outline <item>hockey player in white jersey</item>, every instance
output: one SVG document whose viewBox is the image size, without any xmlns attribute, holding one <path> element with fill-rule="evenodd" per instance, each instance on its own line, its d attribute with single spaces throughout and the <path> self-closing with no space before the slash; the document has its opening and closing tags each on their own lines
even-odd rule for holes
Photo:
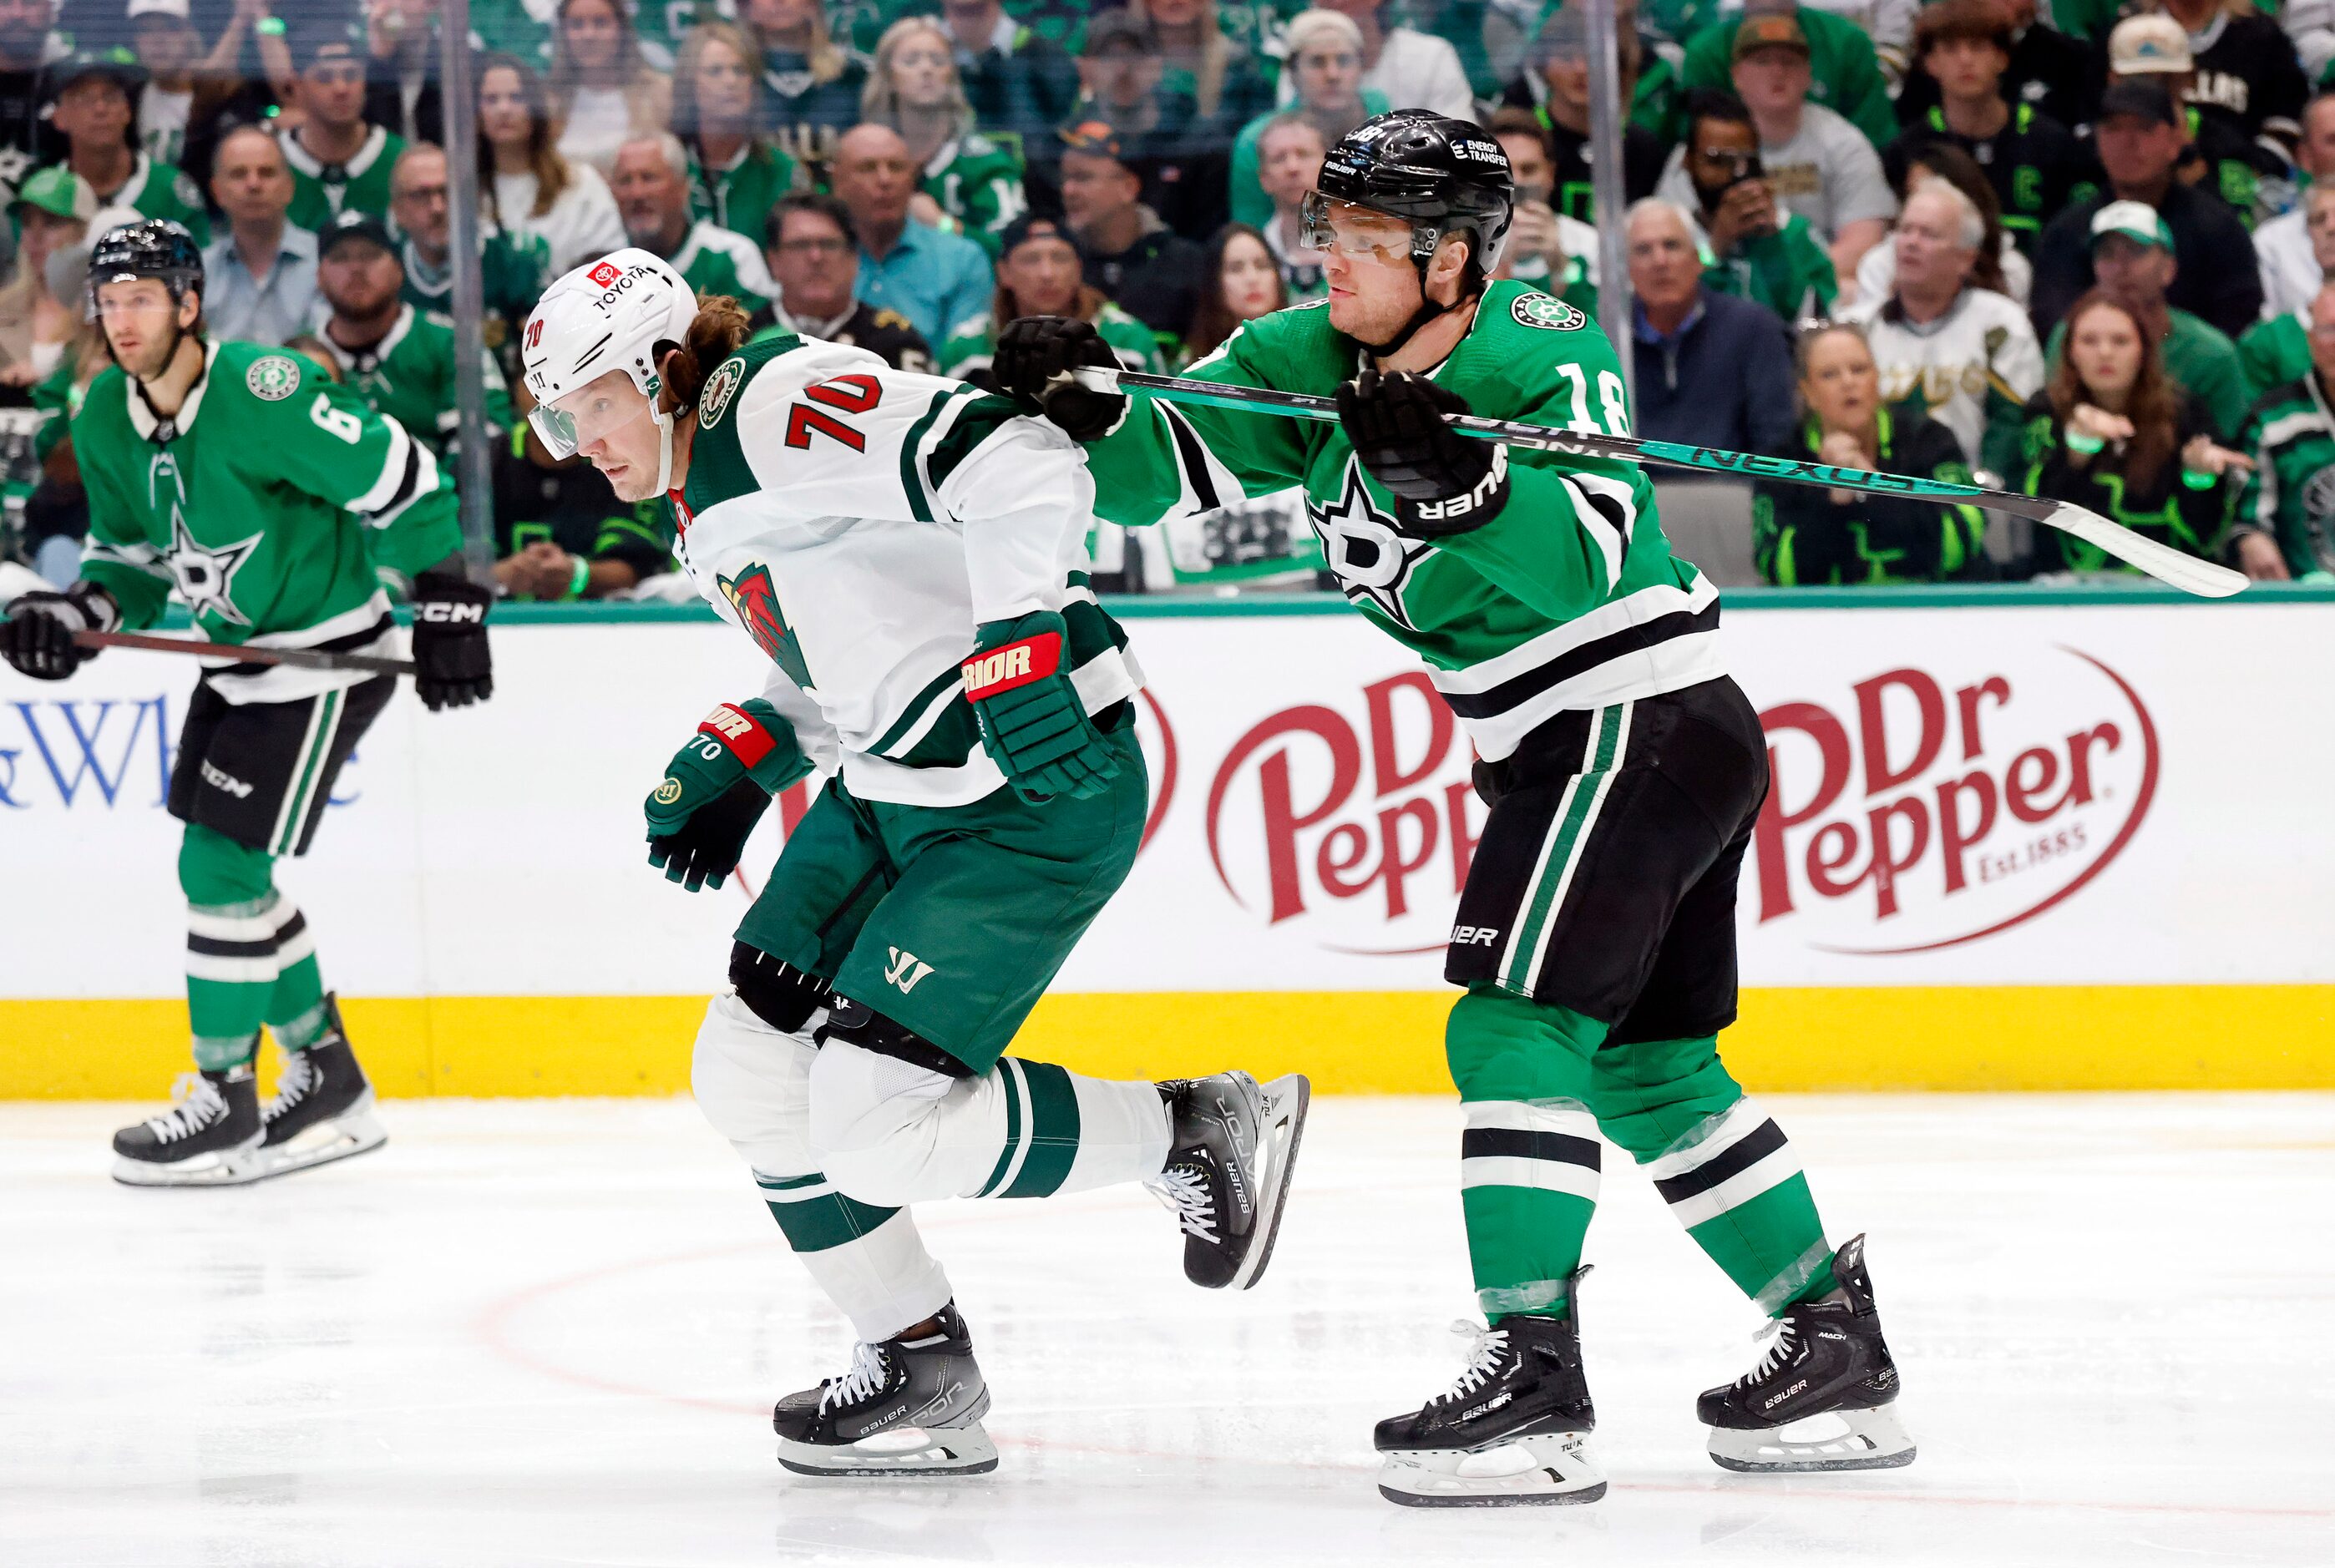
<svg viewBox="0 0 2335 1568">
<path fill-rule="evenodd" d="M 678 523 L 677 553 L 706 599 L 771 659 L 767 690 L 714 711 L 670 763 L 646 805 L 651 862 L 688 888 L 722 885 L 773 792 L 828 765 L 838 767 L 792 834 L 732 949 L 730 992 L 712 1000 L 696 1043 L 693 1085 L 709 1120 L 739 1148 L 788 1241 L 861 1341 L 848 1371 L 778 1404 L 780 1462 L 807 1474 L 871 1476 L 984 1472 L 997 1462 L 980 1421 L 990 1402 L 946 1277 L 918 1238 L 907 1205 L 937 1198 L 1029 1198 L 1141 1180 L 1168 1203 L 1185 1234 L 1185 1272 L 1202 1286 L 1249 1288 L 1268 1263 L 1307 1108 L 1307 1082 L 1226 1072 L 1188 1082 L 1105 1081 L 1003 1053 L 1030 1010 L 1132 864 L 1148 808 L 1145 766 L 1131 732 L 1140 670 L 1087 585 L 1081 545 L 1092 520 L 1092 486 L 1080 449 L 1058 430 L 966 383 L 894 370 L 867 351 L 788 334 L 746 345 L 746 314 L 726 298 L 698 304 L 681 277 L 648 252 L 630 248 L 565 276 L 543 296 L 521 339 L 535 427 L 557 456 L 581 451 L 627 501 L 667 495 Z"/>
</svg>

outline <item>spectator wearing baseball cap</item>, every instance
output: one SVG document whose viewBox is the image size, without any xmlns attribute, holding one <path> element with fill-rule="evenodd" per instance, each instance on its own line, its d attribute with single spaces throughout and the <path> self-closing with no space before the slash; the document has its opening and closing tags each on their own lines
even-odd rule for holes
<svg viewBox="0 0 2335 1568">
<path fill-rule="evenodd" d="M 1109 10 L 1094 17 L 1088 26 L 1079 64 L 1083 92 L 1067 124 L 1100 123 L 1119 142 L 1120 160 L 1136 174 L 1142 187 L 1142 200 L 1178 234 L 1196 240 L 1213 233 L 1226 218 L 1229 137 L 1201 122 L 1195 100 L 1162 87 L 1165 63 L 1151 26 L 1125 10 Z M 1039 206 L 1051 205 L 1042 191 Z"/>
<path fill-rule="evenodd" d="M 293 198 L 293 179 L 278 138 L 256 125 L 231 130 L 219 142 L 213 166 L 210 192 L 228 222 L 228 232 L 205 248 L 204 311 L 213 334 L 223 340 L 281 344 L 307 327 L 317 298 L 317 245 L 314 234 L 289 222 L 286 215 Z"/>
<path fill-rule="evenodd" d="M 334 217 L 317 237 L 319 292 L 330 312 L 315 335 L 335 362 L 339 380 L 443 458 L 449 457 L 458 425 L 456 351 L 452 323 L 441 315 L 421 312 L 402 298 L 404 278 L 398 244 L 383 219 L 353 208 Z M 490 352 L 481 352 L 480 364 L 490 433 L 507 431 L 512 422 L 511 405 L 500 369 Z"/>
<path fill-rule="evenodd" d="M 156 160 L 136 145 L 134 119 L 136 95 L 146 82 L 146 73 L 123 53 L 80 51 L 57 61 L 49 69 L 46 94 L 54 125 L 67 143 L 63 165 L 87 182 L 101 206 L 131 208 L 142 217 L 179 221 L 201 243 L 208 243 L 209 227 L 198 189 L 176 165 Z"/>
<path fill-rule="evenodd" d="M 1594 221 L 1594 180 L 1586 148 L 1590 129 L 1586 6 L 1565 5 L 1547 13 L 1525 53 L 1524 69 L 1502 93 L 1503 105 L 1532 112 L 1541 124 L 1555 167 L 1549 205 L 1560 215 L 1585 223 Z M 1663 171 L 1667 150 L 1662 139 L 1633 119 L 1623 125 L 1623 197 L 1632 204 L 1652 193 Z M 1620 36 L 1623 97 L 1626 102 L 1633 92 L 1642 47 L 1634 30 L 1624 28 Z"/>
<path fill-rule="evenodd" d="M 1006 229 L 996 267 L 996 287 L 990 309 L 954 327 L 942 349 L 943 373 L 989 387 L 988 373 L 999 330 L 1012 321 L 1033 315 L 1074 317 L 1090 323 L 1127 369 L 1159 373 L 1164 367 L 1152 330 L 1085 282 L 1081 258 L 1063 221 L 1051 216 L 1024 214 Z"/>
<path fill-rule="evenodd" d="M 2072 131 L 2091 122 L 2101 84 L 2094 51 L 2086 37 L 2074 36 L 2064 17 L 2069 0 L 2057 0 L 2049 23 L 2039 15 L 2039 0 L 1993 0 L 1993 7 L 2007 27 L 2007 62 L 2000 78 L 2000 92 L 2008 104 L 2030 108 Z M 1898 123 L 1910 130 L 1922 124 L 1941 103 L 1940 82 L 1927 69 L 1921 22 L 1935 6 L 1924 6 L 1916 20 L 1914 47 L 1896 97 Z"/>
<path fill-rule="evenodd" d="M 293 95 L 301 114 L 300 124 L 282 140 L 296 189 L 289 217 L 297 225 L 318 232 L 340 212 L 352 208 L 381 218 L 390 211 L 392 169 L 405 145 L 403 139 L 366 118 L 368 45 L 363 29 L 353 24 L 321 19 L 303 25 L 290 35 L 290 47 L 296 76 Z"/>
<path fill-rule="evenodd" d="M 2093 218 L 2090 230 L 2094 271 L 2099 286 L 2113 293 L 2160 348 L 2165 373 L 2199 416 L 2200 427 L 2223 441 L 2233 440 L 2241 431 L 2254 392 L 2235 343 L 2191 313 L 2170 305 L 2167 293 L 2176 278 L 2178 266 L 2171 231 L 2154 208 L 2136 201 L 2116 201 L 2102 208 Z M 2047 345 L 2047 360 L 2056 367 L 2063 350 L 2068 324 L 2056 325 Z"/>
<path fill-rule="evenodd" d="M 19 227 L 19 239 L 13 275 L 0 289 L 0 384 L 23 400 L 23 392 L 54 369 L 64 349 L 82 324 L 83 302 L 60 300 L 53 294 L 47 276 L 49 257 L 55 252 L 82 243 L 98 206 L 85 181 L 59 165 L 35 171 L 8 207 L 9 214 Z"/>
<path fill-rule="evenodd" d="M 2204 112 L 2198 101 L 2200 81 L 2192 39 L 2171 15 L 2151 12 L 2127 17 L 2109 32 L 2105 44 L 2109 82 L 2141 82 L 2162 85 L 2175 104 L 2188 144 L 2176 169 L 2177 179 L 2222 197 L 2250 226 L 2259 218 L 2272 216 L 2291 195 L 2294 182 L 2292 139 L 2251 138 L 2229 114 Z"/>
<path fill-rule="evenodd" d="M 1124 160 L 1119 141 L 1109 127 L 1097 121 L 1065 127 L 1059 134 L 1061 196 L 1065 220 L 1080 256 L 1085 279 L 1155 332 L 1165 358 L 1187 328 L 1198 302 L 1206 267 L 1202 247 L 1175 234 L 1142 199 L 1141 179 Z"/>
<path fill-rule="evenodd" d="M 1842 116 L 1864 134 L 1876 150 L 1896 134 L 1897 122 L 1872 37 L 1855 20 L 1811 6 L 1793 5 L 1791 0 L 1747 0 L 1741 14 L 1714 23 L 1689 39 L 1680 73 L 1683 88 L 1740 92 L 1731 83 L 1740 28 L 1757 19 L 1787 18 L 1797 24 L 1809 63 L 1809 102 Z"/>
<path fill-rule="evenodd" d="M 2134 21 L 2147 20 L 2158 25 L 2146 31 L 2159 37 L 2178 32 L 2190 58 L 2175 101 L 2195 111 L 2197 121 L 2220 123 L 2238 144 L 2259 142 L 2276 163 L 2291 166 L 2303 107 L 2311 91 L 2295 44 L 2279 15 L 2219 0 L 2164 0 L 2150 13 L 2124 18 L 2107 32 L 2100 45 L 2108 81 L 2130 78 L 2134 45 L 2127 30 Z"/>
<path fill-rule="evenodd" d="M 1764 175 L 1781 208 L 1803 217 L 1825 245 L 1837 277 L 1852 278 L 1864 254 L 1884 237 L 1898 207 L 1874 145 L 1857 127 L 1811 98 L 1811 46 L 1802 15 L 1787 10 L 1747 15 L 1731 34 L 1731 79 L 1734 93 L 1749 111 L 1759 134 Z M 1696 194 L 1675 153 L 1660 193 L 1681 207 L 1697 206 Z"/>
<path fill-rule="evenodd" d="M 2171 235 L 2178 273 L 2167 293 L 2170 303 L 2203 319 L 2227 336 L 2241 333 L 2261 314 L 2262 286 L 2251 239 L 2235 213 L 2220 198 L 2178 180 L 2176 169 L 2187 142 L 2180 117 L 2164 86 L 2151 81 L 2124 81 L 2104 92 L 2094 138 L 2107 189 L 2071 206 L 2047 227 L 2036 251 L 2031 310 L 2039 329 L 2047 333 L 2095 282 L 2091 224 L 2101 209 L 2115 201 L 2136 201 L 2156 209 Z"/>
</svg>

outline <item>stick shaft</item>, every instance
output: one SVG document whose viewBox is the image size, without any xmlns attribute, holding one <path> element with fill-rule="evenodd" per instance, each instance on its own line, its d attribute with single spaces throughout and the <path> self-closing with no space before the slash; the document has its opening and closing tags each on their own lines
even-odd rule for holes
<svg viewBox="0 0 2335 1568">
<path fill-rule="evenodd" d="M 237 663 L 289 666 L 332 671 L 351 671 L 412 676 L 417 672 L 412 662 L 373 655 L 299 649 L 266 648 L 112 632 L 78 631 L 73 634 L 75 645 L 93 649 L 112 647 L 223 659 Z"/>
</svg>

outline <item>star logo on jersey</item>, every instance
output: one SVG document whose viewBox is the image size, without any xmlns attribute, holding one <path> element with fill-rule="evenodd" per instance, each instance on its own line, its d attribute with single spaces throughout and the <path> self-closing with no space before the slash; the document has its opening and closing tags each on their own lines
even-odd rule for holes
<svg viewBox="0 0 2335 1568">
<path fill-rule="evenodd" d="M 1410 628 L 1413 624 L 1403 607 L 1401 595 L 1418 563 L 1432 547 L 1423 541 L 1406 540 L 1393 530 L 1394 516 L 1380 508 L 1368 491 L 1359 458 L 1350 456 L 1342 495 L 1332 506 L 1308 505 L 1308 518 L 1322 541 L 1326 561 L 1350 602 L 1374 608 L 1399 625 Z"/>
<path fill-rule="evenodd" d="M 172 505 L 172 541 L 167 558 L 176 591 L 197 619 L 208 615 L 227 624 L 249 627 L 251 620 L 232 601 L 234 579 L 260 544 L 264 535 L 257 533 L 242 540 L 218 547 L 206 547 L 194 539 L 179 508 Z"/>
<path fill-rule="evenodd" d="M 296 363 L 286 355 L 270 355 L 253 362 L 247 372 L 247 388 L 255 398 L 272 402 L 284 401 L 297 392 L 301 374 Z"/>
<path fill-rule="evenodd" d="M 814 688 L 796 635 L 786 624 L 769 566 L 757 562 L 732 576 L 717 575 L 717 583 L 745 629 L 761 649 L 799 687 L 808 692 Z"/>
<path fill-rule="evenodd" d="M 1521 325 L 1560 331 L 1578 330 L 1587 324 L 1587 316 L 1574 305 L 1544 294 L 1529 293 L 1518 295 L 1511 306 L 1512 315 Z"/>
</svg>

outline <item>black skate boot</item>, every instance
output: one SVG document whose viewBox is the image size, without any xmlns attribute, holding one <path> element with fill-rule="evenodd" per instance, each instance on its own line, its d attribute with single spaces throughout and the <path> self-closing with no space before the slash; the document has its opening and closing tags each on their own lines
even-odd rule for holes
<svg viewBox="0 0 2335 1568">
<path fill-rule="evenodd" d="M 1171 1081 L 1158 1085 L 1173 1122 L 1169 1159 L 1160 1175 L 1143 1184 L 1173 1210 L 1186 1235 L 1185 1265 L 1188 1280 L 1206 1288 L 1251 1288 L 1270 1261 L 1310 1099 L 1309 1080 L 1294 1074 L 1261 1086 L 1245 1072 L 1229 1071 L 1201 1079 Z"/>
<path fill-rule="evenodd" d="M 792 1472 L 817 1476 L 890 1477 L 980 1474 L 996 1469 L 998 1454 L 979 1422 L 991 1404 L 985 1383 L 974 1360 L 967 1328 L 952 1302 L 935 1315 L 933 1331 L 856 1347 L 848 1372 L 783 1399 L 773 1410 L 781 1465 Z"/>
<path fill-rule="evenodd" d="M 1577 1286 L 1590 1270 L 1584 1266 L 1568 1277 L 1566 1315 L 1517 1314 L 1504 1316 L 1496 1329 L 1455 1323 L 1455 1331 L 1475 1335 L 1469 1363 L 1451 1389 L 1413 1413 L 1379 1422 L 1373 1446 L 1384 1456 L 1378 1489 L 1390 1502 L 1408 1506 L 1484 1506 L 1587 1504 L 1601 1498 L 1607 1480 L 1585 1443 L 1596 1422 L 1579 1345 Z"/>
<path fill-rule="evenodd" d="M 1899 1377 L 1880 1330 L 1860 1234 L 1840 1246 L 1831 1265 L 1839 1286 L 1821 1298 L 1792 1304 L 1772 1326 L 1773 1339 L 1752 1370 L 1729 1386 L 1706 1390 L 1698 1399 L 1697 1416 L 1710 1427 L 1709 1452 L 1721 1467 L 1744 1472 L 1804 1472 L 1898 1467 L 1913 1463 L 1916 1450 L 1893 1408 L 1900 1391 Z M 1844 1430 L 1826 1435 L 1786 1437 L 1784 1428 L 1816 1417 L 1833 1417 Z"/>
<path fill-rule="evenodd" d="M 336 994 L 325 996 L 326 1021 L 324 1034 L 305 1050 L 288 1051 L 276 1092 L 263 1111 L 266 1131 L 262 1152 L 266 1176 L 286 1174 L 366 1152 L 385 1143 L 385 1133 L 373 1116 L 374 1096 L 346 1038 L 338 1010 Z"/>
<path fill-rule="evenodd" d="M 229 1070 L 183 1074 L 178 1081 L 173 1109 L 116 1133 L 114 1178 L 127 1186 L 226 1186 L 255 1181 L 266 1173 L 257 1154 L 264 1136 L 254 1069 L 248 1062 Z"/>
</svg>

